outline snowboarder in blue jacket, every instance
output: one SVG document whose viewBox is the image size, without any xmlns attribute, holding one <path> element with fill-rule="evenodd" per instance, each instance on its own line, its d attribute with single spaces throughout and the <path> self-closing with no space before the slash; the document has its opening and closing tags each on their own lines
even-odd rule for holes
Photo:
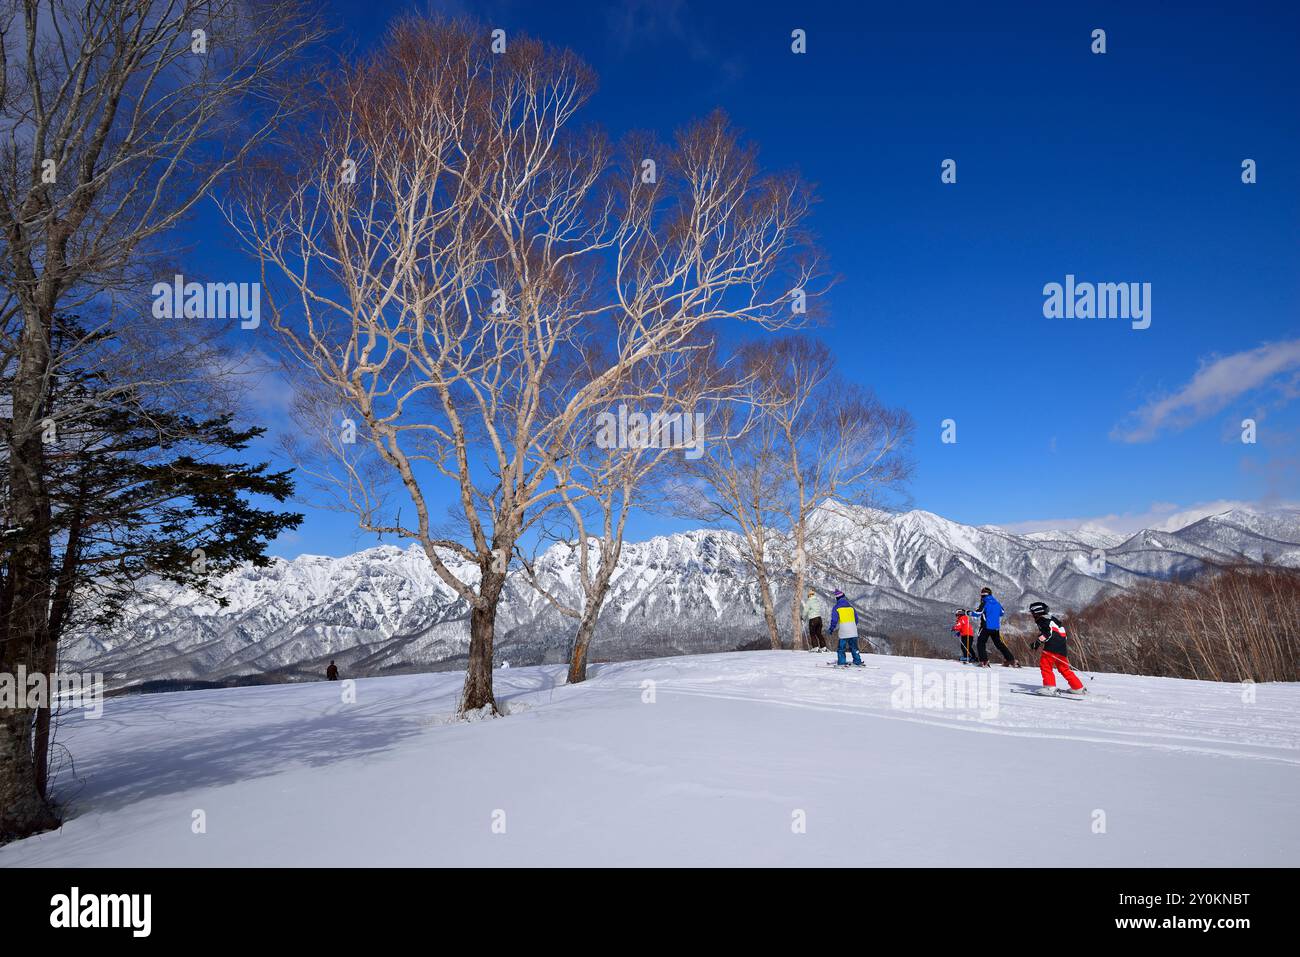
<svg viewBox="0 0 1300 957">
<path fill-rule="evenodd" d="M 984 587 L 981 591 L 980 602 L 976 609 L 980 619 L 980 629 L 977 642 L 977 651 L 980 667 L 988 667 L 987 642 L 991 639 L 998 650 L 1004 657 L 1003 667 L 1019 667 L 1019 663 L 1000 638 L 1000 622 L 1003 612 L 1002 606 L 993 595 L 989 587 Z"/>
<path fill-rule="evenodd" d="M 854 666 L 864 666 L 859 653 L 856 612 L 842 591 L 835 590 L 835 603 L 830 619 L 829 629 L 837 638 L 837 666 L 847 666 L 845 655 L 846 650 L 851 651 Z"/>
</svg>

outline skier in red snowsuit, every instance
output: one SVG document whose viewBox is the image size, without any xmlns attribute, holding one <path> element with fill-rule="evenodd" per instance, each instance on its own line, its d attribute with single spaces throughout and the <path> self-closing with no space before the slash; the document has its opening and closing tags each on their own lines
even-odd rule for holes
<svg viewBox="0 0 1300 957">
<path fill-rule="evenodd" d="M 974 652 L 972 639 L 973 635 L 973 628 L 967 612 L 963 609 L 959 609 L 955 614 L 955 623 L 952 629 L 957 635 L 961 648 L 961 662 L 974 661 L 976 657 Z"/>
<path fill-rule="evenodd" d="M 1072 670 L 1067 659 L 1067 632 L 1062 623 L 1054 616 L 1050 615 L 1048 606 L 1041 602 L 1034 602 L 1029 609 L 1040 631 L 1041 637 L 1031 645 L 1036 649 L 1041 646 L 1040 668 L 1045 688 L 1056 688 L 1055 671 L 1059 671 L 1068 683 L 1071 693 L 1082 694 L 1086 693 L 1082 682 Z"/>
</svg>

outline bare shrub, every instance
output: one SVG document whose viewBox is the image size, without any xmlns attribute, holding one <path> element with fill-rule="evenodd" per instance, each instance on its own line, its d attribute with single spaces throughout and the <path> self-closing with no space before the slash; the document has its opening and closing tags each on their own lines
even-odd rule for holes
<svg viewBox="0 0 1300 957">
<path fill-rule="evenodd" d="M 1154 582 L 1091 604 L 1066 621 L 1071 633 L 1070 660 L 1085 669 L 1221 681 L 1300 681 L 1300 570 L 1242 565 L 1183 582 Z"/>
</svg>

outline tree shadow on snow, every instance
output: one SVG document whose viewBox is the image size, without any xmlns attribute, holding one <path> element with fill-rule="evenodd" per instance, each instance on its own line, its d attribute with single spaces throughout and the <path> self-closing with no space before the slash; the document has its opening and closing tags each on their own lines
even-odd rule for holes
<svg viewBox="0 0 1300 957">
<path fill-rule="evenodd" d="M 98 754 L 90 767 L 60 779 L 53 798 L 63 804 L 65 823 L 86 813 L 112 811 L 141 801 L 195 789 L 219 787 L 279 772 L 294 766 L 317 768 L 392 749 L 399 740 L 423 733 L 427 725 L 419 721 L 396 721 L 363 715 L 345 716 L 335 713 L 312 718 L 299 717 L 276 724 L 219 730 L 197 739 L 190 734 L 175 742 L 160 740 L 152 745 Z"/>
</svg>

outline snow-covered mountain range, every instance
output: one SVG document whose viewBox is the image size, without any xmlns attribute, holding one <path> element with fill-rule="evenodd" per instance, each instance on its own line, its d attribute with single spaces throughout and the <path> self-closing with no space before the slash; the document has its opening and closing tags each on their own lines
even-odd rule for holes
<svg viewBox="0 0 1300 957">
<path fill-rule="evenodd" d="M 163 679 L 225 680 L 249 675 L 318 676 L 331 658 L 352 675 L 461 667 L 468 647 L 467 606 L 433 571 L 419 547 L 377 546 L 342 558 L 305 556 L 232 572 L 221 581 L 226 608 L 165 582 L 150 586 L 151 600 L 138 603 L 111 630 L 84 629 L 72 635 L 62 656 L 66 667 L 110 673 L 118 683 Z M 937 643 L 947 642 L 953 607 L 972 606 L 987 583 L 1010 610 L 1039 598 L 1062 610 L 1083 605 L 1101 594 L 1149 579 L 1187 576 L 1207 568 L 1245 561 L 1300 567 L 1300 508 L 1261 512 L 1236 509 L 1203 519 L 1176 531 L 1145 530 L 1126 537 L 1095 530 L 1015 534 L 994 526 L 969 527 L 921 510 L 883 516 L 868 526 L 853 520 L 829 535 L 844 581 L 813 579 L 824 595 L 841 586 L 853 600 L 871 633 L 886 638 L 911 633 Z M 592 650 L 595 661 L 766 646 L 757 587 L 739 558 L 737 537 L 727 531 L 697 530 L 626 543 Z M 519 575 L 509 581 L 498 621 L 497 658 L 517 665 L 558 661 L 565 658 L 574 627 Z M 557 595 L 577 600 L 577 552 L 555 544 L 536 563 L 540 579 Z M 781 622 L 788 621 L 792 585 L 785 579 L 776 587 Z"/>
</svg>

